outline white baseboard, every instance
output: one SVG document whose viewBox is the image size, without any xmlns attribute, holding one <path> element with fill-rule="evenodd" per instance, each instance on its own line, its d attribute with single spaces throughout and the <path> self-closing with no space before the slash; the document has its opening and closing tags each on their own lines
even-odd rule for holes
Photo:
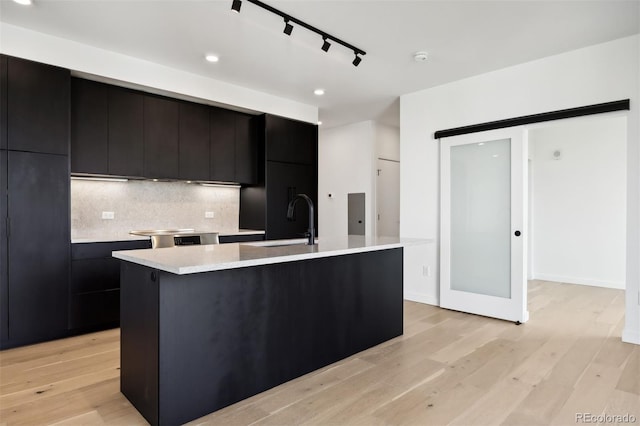
<svg viewBox="0 0 640 426">
<path fill-rule="evenodd" d="M 622 341 L 625 342 L 640 345 L 640 330 L 632 330 L 628 328 L 623 329 L 622 337 Z"/>
<path fill-rule="evenodd" d="M 405 300 L 413 301 L 430 305 L 439 306 L 439 300 L 436 296 L 424 294 L 408 292 L 405 292 L 404 297 Z"/>
<path fill-rule="evenodd" d="M 619 289 L 625 289 L 625 283 L 621 281 L 612 281 L 596 280 L 592 279 L 562 276 L 550 274 L 539 273 L 535 273 L 533 279 L 563 283 L 584 285 L 608 288 Z"/>
</svg>

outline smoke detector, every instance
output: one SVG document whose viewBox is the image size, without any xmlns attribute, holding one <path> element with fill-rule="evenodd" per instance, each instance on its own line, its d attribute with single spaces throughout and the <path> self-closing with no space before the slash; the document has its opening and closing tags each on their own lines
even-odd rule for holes
<svg viewBox="0 0 640 426">
<path fill-rule="evenodd" d="M 427 61 L 428 57 L 428 53 L 424 51 L 418 51 L 420 52 L 416 52 L 413 57 L 415 62 L 417 62 L 419 63 Z"/>
</svg>

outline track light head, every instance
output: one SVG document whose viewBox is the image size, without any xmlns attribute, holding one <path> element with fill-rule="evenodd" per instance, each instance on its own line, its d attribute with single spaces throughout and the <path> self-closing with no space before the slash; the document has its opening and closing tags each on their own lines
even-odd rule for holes
<svg viewBox="0 0 640 426">
<path fill-rule="evenodd" d="M 241 0 L 233 0 L 232 5 L 232 11 L 239 13 L 241 8 L 242 4 Z"/>
<path fill-rule="evenodd" d="M 331 46 L 332 45 L 328 42 L 326 37 L 323 37 L 324 43 L 323 41 L 322 49 L 324 52 L 328 52 L 328 51 Z"/>
<path fill-rule="evenodd" d="M 285 19 L 285 27 L 283 32 L 287 35 L 291 35 L 293 28 L 294 27 L 290 24 L 288 19 Z"/>
<path fill-rule="evenodd" d="M 355 57 L 352 63 L 353 65 L 357 67 L 360 63 L 362 60 L 362 59 L 358 54 L 357 52 L 353 52 L 355 53 Z"/>
</svg>

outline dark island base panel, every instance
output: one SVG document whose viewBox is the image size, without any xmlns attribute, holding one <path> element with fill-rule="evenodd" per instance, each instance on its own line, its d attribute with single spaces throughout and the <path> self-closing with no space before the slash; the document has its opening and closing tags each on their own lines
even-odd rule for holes
<svg viewBox="0 0 640 426">
<path fill-rule="evenodd" d="M 185 275 L 177 275 L 122 261 L 121 312 L 121 391 L 151 424 L 174 425 L 190 421 L 398 336 L 403 333 L 403 293 L 402 248 L 391 249 L 308 260 Z"/>
</svg>

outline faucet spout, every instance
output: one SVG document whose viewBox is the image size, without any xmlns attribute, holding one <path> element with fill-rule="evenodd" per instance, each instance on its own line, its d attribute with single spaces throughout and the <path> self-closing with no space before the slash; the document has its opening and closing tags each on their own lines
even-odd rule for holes
<svg viewBox="0 0 640 426">
<path fill-rule="evenodd" d="M 305 194 L 298 194 L 289 202 L 287 212 L 287 219 L 292 222 L 295 209 L 295 206 L 298 200 L 302 199 L 306 201 L 308 205 L 309 217 L 309 225 L 307 234 L 308 240 L 307 245 L 315 245 L 314 209 L 313 200 Z"/>
</svg>

